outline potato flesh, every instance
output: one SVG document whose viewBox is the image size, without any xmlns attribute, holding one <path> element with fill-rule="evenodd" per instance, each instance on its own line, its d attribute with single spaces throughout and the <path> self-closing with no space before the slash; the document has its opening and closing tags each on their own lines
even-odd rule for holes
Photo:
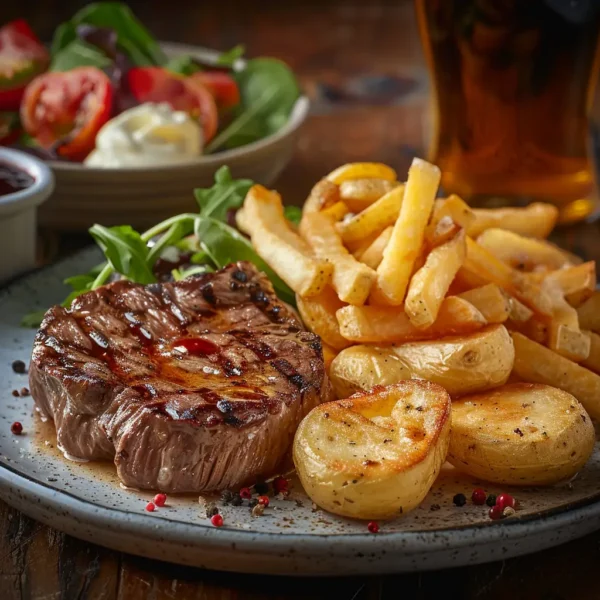
<svg viewBox="0 0 600 600">
<path fill-rule="evenodd" d="M 344 397 L 358 390 L 367 390 L 376 385 L 386 385 L 407 379 L 422 379 L 439 384 L 454 396 L 458 396 L 492 388 L 504 384 L 510 375 L 514 361 L 514 349 L 509 333 L 503 325 L 494 325 L 472 335 L 448 337 L 440 340 L 409 343 L 396 347 L 354 346 L 341 351 L 331 364 L 330 378 L 338 397 Z"/>
<path fill-rule="evenodd" d="M 368 394 L 322 405 L 308 415 L 298 429 L 294 443 L 294 461 L 303 486 L 313 501 L 327 510 L 345 516 L 359 518 L 388 518 L 407 512 L 418 505 L 428 492 L 445 460 L 449 435 L 450 419 L 450 398 L 441 387 L 425 382 L 409 381 Z"/>
<path fill-rule="evenodd" d="M 542 485 L 554 483 L 572 476 L 584 466 L 592 452 L 595 440 L 594 429 L 590 418 L 581 404 L 570 394 L 556 388 L 540 384 L 514 383 L 480 394 L 464 397 L 453 403 L 453 420 L 448 460 L 457 468 L 475 477 L 489 481 L 511 485 Z"/>
</svg>

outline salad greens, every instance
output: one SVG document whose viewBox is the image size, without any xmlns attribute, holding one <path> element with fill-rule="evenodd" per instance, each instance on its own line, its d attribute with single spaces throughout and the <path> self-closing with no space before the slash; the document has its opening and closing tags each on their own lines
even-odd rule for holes
<svg viewBox="0 0 600 600">
<path fill-rule="evenodd" d="M 233 74 L 240 88 L 241 103 L 235 110 L 233 121 L 208 144 L 205 151 L 210 153 L 220 149 L 238 147 L 267 136 L 279 130 L 287 121 L 300 94 L 300 90 L 294 74 L 285 63 L 273 58 L 258 58 L 247 61 L 245 68 Z"/>
<path fill-rule="evenodd" d="M 189 267 L 173 269 L 172 276 L 176 281 L 188 276 L 221 268 L 232 262 L 242 260 L 252 262 L 269 277 L 278 296 L 285 302 L 295 304 L 294 293 L 254 250 L 250 241 L 236 229 L 227 224 L 228 212 L 239 208 L 253 182 L 246 179 L 237 180 L 232 177 L 228 166 L 223 166 L 216 172 L 214 185 L 207 189 L 196 189 L 194 193 L 200 209 L 198 213 L 186 213 L 174 216 L 140 233 L 128 225 L 106 227 L 96 224 L 89 229 L 90 233 L 104 254 L 106 261 L 87 273 L 70 277 L 63 282 L 73 289 L 61 305 L 69 307 L 74 298 L 107 283 L 114 274 L 142 285 L 158 281 L 153 266 L 167 248 L 176 248 L 184 253 L 192 252 Z M 21 324 L 27 327 L 38 327 L 46 311 L 36 311 L 25 316 Z M 285 210 L 291 221 L 298 219 L 298 208 Z"/>
</svg>

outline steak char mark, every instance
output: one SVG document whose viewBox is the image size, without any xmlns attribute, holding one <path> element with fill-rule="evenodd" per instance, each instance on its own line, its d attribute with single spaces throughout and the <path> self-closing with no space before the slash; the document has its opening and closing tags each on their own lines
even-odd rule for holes
<svg viewBox="0 0 600 600">
<path fill-rule="evenodd" d="M 121 280 L 77 297 L 69 310 L 57 305 L 48 311 L 35 340 L 30 371 L 30 387 L 39 412 L 55 422 L 58 443 L 65 454 L 82 459 L 114 459 L 120 479 L 126 486 L 168 492 L 198 492 L 237 487 L 272 473 L 286 454 L 300 420 L 317 404 L 331 397 L 318 336 L 304 330 L 295 312 L 278 300 L 268 279 L 250 263 L 238 262 L 214 273 L 171 283 L 140 285 Z"/>
</svg>

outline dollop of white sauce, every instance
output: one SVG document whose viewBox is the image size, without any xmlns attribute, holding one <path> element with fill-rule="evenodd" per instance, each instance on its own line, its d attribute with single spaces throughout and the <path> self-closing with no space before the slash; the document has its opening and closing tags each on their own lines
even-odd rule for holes
<svg viewBox="0 0 600 600">
<path fill-rule="evenodd" d="M 148 102 L 127 110 L 110 120 L 101 128 L 96 137 L 96 147 L 84 161 L 87 166 L 108 168 L 138 166 L 155 166 L 185 162 L 202 154 L 203 146 L 203 136 L 200 124 L 185 112 L 173 110 L 168 103 L 152 103 Z"/>
</svg>

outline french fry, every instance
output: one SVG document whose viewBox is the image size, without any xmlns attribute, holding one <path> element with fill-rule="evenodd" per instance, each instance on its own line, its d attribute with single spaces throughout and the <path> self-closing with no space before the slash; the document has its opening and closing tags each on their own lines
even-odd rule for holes
<svg viewBox="0 0 600 600">
<path fill-rule="evenodd" d="M 322 343 L 323 358 L 326 371 L 328 372 L 331 364 L 338 354 L 338 351 L 325 343 Z"/>
<path fill-rule="evenodd" d="M 467 253 L 465 261 L 459 272 L 460 280 L 474 278 L 474 282 L 490 282 L 496 284 L 540 315 L 548 318 L 552 316 L 553 309 L 551 300 L 538 284 L 527 277 L 526 274 L 520 273 L 498 259 L 486 249 L 467 237 Z"/>
<path fill-rule="evenodd" d="M 526 322 L 532 318 L 533 311 L 518 300 L 511 296 L 508 297 L 509 305 L 509 318 L 512 322 L 521 323 Z"/>
<path fill-rule="evenodd" d="M 393 227 L 390 226 L 383 230 L 361 254 L 359 258 L 361 262 L 362 262 L 373 269 L 377 269 L 383 257 L 383 253 L 391 237 Z"/>
<path fill-rule="evenodd" d="M 334 204 L 323 209 L 322 212 L 332 219 L 335 222 L 342 220 L 349 211 L 348 207 L 343 201 L 339 201 Z"/>
<path fill-rule="evenodd" d="M 400 183 L 384 179 L 378 178 L 366 178 L 343 181 L 340 185 L 340 198 L 347 204 L 351 211 L 356 213 L 360 212 L 372 204 Z"/>
<path fill-rule="evenodd" d="M 436 319 L 443 300 L 454 277 L 464 261 L 466 253 L 465 233 L 462 229 L 453 239 L 433 249 L 427 257 L 424 265 L 411 278 L 405 301 L 405 311 L 413 325 L 418 328 L 424 329 L 432 325 Z"/>
<path fill-rule="evenodd" d="M 597 373 L 600 373 L 600 336 L 594 332 L 590 331 L 586 331 L 585 334 L 589 337 L 590 343 L 590 351 L 588 357 L 581 362 L 581 365 Z"/>
<path fill-rule="evenodd" d="M 504 323 L 509 317 L 511 309 L 510 304 L 511 299 L 496 284 L 487 284 L 487 285 L 464 292 L 457 296 L 466 300 L 478 309 L 488 323 Z"/>
<path fill-rule="evenodd" d="M 298 310 L 304 322 L 309 329 L 321 337 L 324 342 L 336 350 L 340 350 L 350 345 L 349 341 L 341 335 L 336 315 L 336 311 L 346 306 L 338 297 L 336 293 L 331 286 L 327 286 L 319 295 L 308 298 L 303 298 L 297 294 L 296 298 Z"/>
<path fill-rule="evenodd" d="M 377 282 L 370 297 L 375 304 L 399 305 L 403 303 L 415 261 L 421 251 L 425 230 L 433 205 L 441 174 L 439 168 L 415 157 L 409 170 L 404 197 L 390 240 L 385 249 L 382 260 L 377 270 Z"/>
<path fill-rule="evenodd" d="M 546 238 L 554 227 L 558 218 L 558 209 L 552 205 L 543 203 L 533 203 L 524 208 L 473 209 L 475 219 L 466 231 L 470 237 L 477 238 L 485 229 L 498 228 L 508 230 L 521 235 L 537 238 Z"/>
<path fill-rule="evenodd" d="M 310 246 L 318 258 L 325 260 L 333 266 L 332 285 L 341 301 L 351 304 L 364 304 L 368 296 L 376 277 L 375 271 L 355 259 L 344 246 L 335 228 L 334 224 L 327 216 L 320 213 L 311 213 L 304 216 L 300 224 L 300 233 Z"/>
<path fill-rule="evenodd" d="M 260 186 L 253 186 L 245 199 L 243 211 L 247 218 L 244 222 L 256 251 L 293 290 L 303 296 L 317 295 L 332 278 L 333 266 L 324 261 L 313 257 L 307 245 L 289 226 L 284 216 L 281 200 L 277 194 L 271 193 Z"/>
<path fill-rule="evenodd" d="M 600 333 L 600 291 L 595 291 L 593 295 L 580 306 L 577 309 L 580 328 L 594 331 Z"/>
<path fill-rule="evenodd" d="M 308 197 L 303 206 L 303 214 L 319 211 L 334 205 L 340 201 L 340 193 L 339 186 L 326 179 L 322 179 L 314 185 Z"/>
<path fill-rule="evenodd" d="M 435 201 L 431 220 L 426 231 L 426 240 L 431 247 L 434 247 L 449 240 L 457 233 L 458 229 L 463 228 L 467 230 L 475 218 L 472 210 L 458 195 L 452 195 L 444 199 L 439 199 Z"/>
<path fill-rule="evenodd" d="M 347 306 L 338 310 L 336 314 L 342 336 L 350 341 L 364 343 L 370 342 L 379 343 L 402 343 L 410 341 L 433 339 L 445 336 L 469 333 L 480 329 L 486 325 L 483 315 L 472 305 L 464 299 L 456 297 L 448 297 L 443 300 L 435 323 L 427 329 L 417 329 L 410 321 L 407 314 L 398 307 L 366 306 Z"/>
<path fill-rule="evenodd" d="M 564 296 L 583 292 L 592 294 L 596 286 L 596 265 L 594 261 L 589 261 L 579 265 L 561 269 L 551 272 L 545 277 L 544 281 L 553 281 L 558 287 Z"/>
<path fill-rule="evenodd" d="M 579 362 L 589 356 L 590 346 L 589 338 L 580 331 L 577 311 L 565 300 L 563 292 L 558 282 L 548 277 L 542 283 L 541 289 L 552 301 L 553 309 L 548 331 L 548 347 L 575 362 Z"/>
<path fill-rule="evenodd" d="M 375 178 L 387 180 L 393 182 L 397 180 L 396 172 L 390 167 L 382 163 L 364 162 L 352 163 L 344 164 L 328 174 L 326 177 L 327 180 L 335 184 L 339 185 L 346 181 L 369 178 Z"/>
<path fill-rule="evenodd" d="M 490 228 L 479 235 L 476 243 L 485 248 L 500 260 L 521 271 L 532 271 L 540 267 L 550 270 L 560 269 L 574 265 L 572 255 L 566 253 L 552 243 L 543 240 L 526 237 L 504 229 Z M 577 264 L 582 261 L 577 260 Z"/>
<path fill-rule="evenodd" d="M 348 221 L 338 224 L 338 230 L 345 244 L 358 242 L 370 236 L 378 234 L 386 227 L 392 225 L 398 217 L 404 194 L 404 186 L 397 186 L 374 203 Z"/>
<path fill-rule="evenodd" d="M 600 419 L 600 376 L 517 332 L 512 332 L 515 351 L 515 359 L 513 369 L 517 376 L 527 382 L 547 384 L 561 389 L 570 393 L 579 400 L 590 415 L 596 419 Z"/>
<path fill-rule="evenodd" d="M 379 236 L 381 232 L 376 232 L 358 241 L 350 243 L 345 244 L 346 248 L 350 251 L 357 260 L 361 260 L 364 253 Z"/>
</svg>

